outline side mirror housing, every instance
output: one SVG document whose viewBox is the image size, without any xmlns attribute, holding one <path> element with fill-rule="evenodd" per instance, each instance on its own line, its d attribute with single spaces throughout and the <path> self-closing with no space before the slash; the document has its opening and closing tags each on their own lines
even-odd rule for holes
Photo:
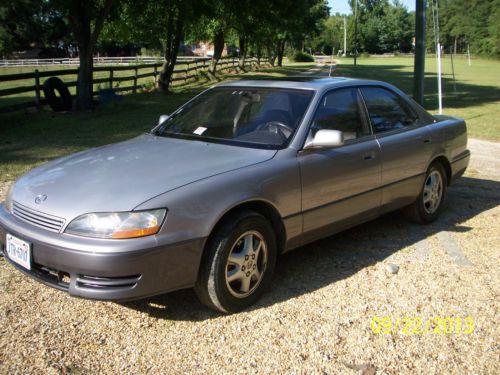
<svg viewBox="0 0 500 375">
<path fill-rule="evenodd" d="M 329 148 L 333 148 L 341 146 L 344 144 L 344 139 L 342 131 L 322 129 L 317 131 L 313 138 L 306 143 L 303 149 L 306 150 L 318 149 Z"/>
<path fill-rule="evenodd" d="M 161 114 L 159 118 L 158 125 L 159 125 L 165 121 L 171 116 L 164 114 L 162 116 Z"/>
</svg>

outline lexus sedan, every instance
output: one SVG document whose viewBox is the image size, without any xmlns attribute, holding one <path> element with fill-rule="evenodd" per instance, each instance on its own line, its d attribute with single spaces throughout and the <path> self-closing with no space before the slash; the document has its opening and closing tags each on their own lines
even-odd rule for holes
<svg viewBox="0 0 500 375">
<path fill-rule="evenodd" d="M 202 302 L 212 308 L 225 313 L 237 312 L 253 304 L 270 285 L 279 254 L 377 217 L 389 211 L 400 209 L 413 221 L 429 224 L 442 212 L 447 187 L 464 172 L 469 162 L 466 126 L 463 120 L 444 116 L 432 116 L 397 88 L 383 82 L 341 78 L 289 78 L 285 80 L 235 81 L 218 85 L 203 92 L 171 114 L 160 116 L 160 123 L 149 132 L 127 141 L 88 150 L 52 161 L 25 174 L 12 185 L 5 201 L 0 207 L 0 248 L 11 265 L 32 278 L 75 296 L 93 299 L 125 301 L 193 287 Z"/>
</svg>

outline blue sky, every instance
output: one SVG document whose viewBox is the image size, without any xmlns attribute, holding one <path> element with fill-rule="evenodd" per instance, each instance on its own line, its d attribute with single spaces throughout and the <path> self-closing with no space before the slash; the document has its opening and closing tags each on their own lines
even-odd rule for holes
<svg viewBox="0 0 500 375">
<path fill-rule="evenodd" d="M 338 12 L 342 14 L 350 14 L 351 10 L 348 4 L 348 0 L 328 0 L 328 3 L 330 7 L 330 14 L 334 14 Z M 401 0 L 402 3 L 411 11 L 415 9 L 415 0 Z"/>
</svg>

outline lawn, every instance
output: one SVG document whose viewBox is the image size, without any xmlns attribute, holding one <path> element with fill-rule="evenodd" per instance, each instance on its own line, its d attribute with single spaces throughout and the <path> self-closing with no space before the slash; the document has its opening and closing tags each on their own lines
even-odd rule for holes
<svg viewBox="0 0 500 375">
<path fill-rule="evenodd" d="M 218 81 L 201 79 L 196 82 L 174 87 L 172 94 L 167 95 L 156 92 L 147 92 L 125 95 L 123 101 L 98 108 L 92 112 L 55 114 L 46 109 L 40 113 L 32 112 L 22 112 L 0 115 L 0 182 L 10 181 L 37 165 L 52 159 L 80 150 L 130 138 L 152 128 L 161 113 L 169 113 L 200 91 Z M 471 68 L 464 59 L 455 59 L 456 93 L 452 81 L 450 61 L 448 57 L 443 60 L 444 84 L 444 113 L 465 118 L 469 127 L 469 134 L 474 137 L 500 141 L 500 62 L 483 60 L 473 60 Z M 340 59 L 334 74 L 379 79 L 393 83 L 410 94 L 412 90 L 412 59 L 400 57 L 394 58 L 361 58 L 357 67 L 353 67 L 351 59 Z M 219 78 L 230 79 L 295 75 L 300 71 L 316 66 L 313 64 L 288 64 L 282 68 L 268 68 L 242 74 L 230 74 Z M 428 59 L 426 63 L 426 89 L 425 106 L 435 114 L 437 105 L 435 70 L 435 59 Z"/>
<path fill-rule="evenodd" d="M 455 82 L 453 78 L 450 54 L 445 56 L 442 61 L 443 83 L 443 114 L 464 118 L 467 123 L 470 137 L 500 141 L 500 61 L 472 59 L 470 67 L 466 58 L 454 58 Z M 354 67 L 352 59 L 340 59 L 335 74 L 340 75 L 382 80 L 392 83 L 411 95 L 413 84 L 413 57 L 392 57 L 388 58 L 372 57 L 358 59 L 358 66 Z M 438 111 L 437 80 L 437 66 L 435 58 L 426 58 L 425 93 L 425 108 L 435 115 Z"/>
</svg>

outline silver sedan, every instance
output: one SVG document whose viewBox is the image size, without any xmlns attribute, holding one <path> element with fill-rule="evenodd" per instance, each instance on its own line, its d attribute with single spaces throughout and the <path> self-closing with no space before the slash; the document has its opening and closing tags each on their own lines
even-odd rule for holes
<svg viewBox="0 0 500 375">
<path fill-rule="evenodd" d="M 84 298 L 111 300 L 137 299 L 193 286 L 202 303 L 222 312 L 237 312 L 254 303 L 270 285 L 279 254 L 377 217 L 389 211 L 400 209 L 413 221 L 427 223 L 436 219 L 442 210 L 447 187 L 466 170 L 469 160 L 466 127 L 462 119 L 431 115 L 396 88 L 383 82 L 338 78 L 240 81 L 221 84 L 205 91 L 168 116 L 164 115 L 152 131 L 130 140 L 85 151 L 50 162 L 25 174 L 13 184 L 0 210 L 0 248 L 8 261 L 20 271 L 45 284 Z"/>
</svg>

